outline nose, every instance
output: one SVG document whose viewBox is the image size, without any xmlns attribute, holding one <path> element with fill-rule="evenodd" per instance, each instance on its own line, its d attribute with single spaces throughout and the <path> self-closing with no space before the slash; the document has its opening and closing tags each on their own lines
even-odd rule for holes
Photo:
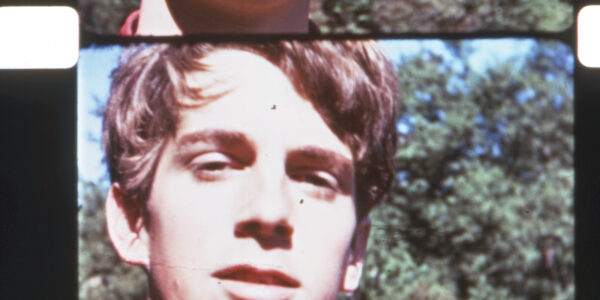
<svg viewBox="0 0 600 300">
<path fill-rule="evenodd" d="M 291 219 L 292 207 L 291 194 L 288 187 L 288 179 L 284 172 L 277 172 L 273 167 L 267 172 L 257 171 L 248 182 L 245 188 L 249 193 L 248 202 L 235 225 L 234 230 L 235 237 L 240 238 L 249 238 L 254 239 L 264 250 L 277 249 L 290 249 L 292 246 L 292 238 L 294 230 Z"/>
<path fill-rule="evenodd" d="M 261 220 L 255 219 L 257 220 L 249 220 L 238 223 L 235 228 L 235 236 L 239 238 L 254 238 L 263 249 L 267 250 L 279 248 L 280 249 L 291 249 L 292 245 L 292 237 L 293 229 L 288 222 L 270 223 L 266 223 Z"/>
</svg>

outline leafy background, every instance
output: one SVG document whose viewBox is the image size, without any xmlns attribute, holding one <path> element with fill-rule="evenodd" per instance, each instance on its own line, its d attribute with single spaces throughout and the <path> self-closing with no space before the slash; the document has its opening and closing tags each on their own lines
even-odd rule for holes
<svg viewBox="0 0 600 300">
<path fill-rule="evenodd" d="M 558 42 L 542 40 L 476 41 L 382 41 L 396 67 L 401 90 L 397 124 L 400 145 L 395 157 L 397 172 L 392 194 L 386 202 L 372 212 L 373 227 L 360 289 L 352 295 L 340 295 L 339 299 L 574 299 L 573 124 L 573 55 L 570 48 Z M 108 184 L 104 173 L 99 181 L 80 177 L 79 191 L 79 294 L 82 299 L 145 299 L 146 273 L 120 262 L 107 237 L 104 220 L 103 201 Z M 86 68 L 87 61 L 107 65 L 103 60 L 83 51 L 79 67 L 79 92 L 83 93 L 102 77 L 106 86 L 107 73 L 100 76 L 95 68 Z M 106 94 L 92 95 L 93 105 L 77 104 L 89 114 L 100 115 Z M 98 133 L 85 133 L 87 137 L 78 139 L 98 148 Z M 490 52 L 510 47 L 515 55 L 502 57 Z M 87 151 L 80 149 L 80 172 Z M 477 59 L 483 52 L 498 59 Z M 80 110 L 78 127 L 87 122 Z"/>
<path fill-rule="evenodd" d="M 396 33 L 413 32 L 424 33 L 447 32 L 501 31 L 561 31 L 571 26 L 573 13 L 572 1 L 568 0 L 400 0 L 310 0 L 310 17 L 320 28 L 323 33 Z M 78 0 L 83 29 L 100 34 L 116 34 L 128 14 L 139 7 L 139 0 Z"/>
</svg>

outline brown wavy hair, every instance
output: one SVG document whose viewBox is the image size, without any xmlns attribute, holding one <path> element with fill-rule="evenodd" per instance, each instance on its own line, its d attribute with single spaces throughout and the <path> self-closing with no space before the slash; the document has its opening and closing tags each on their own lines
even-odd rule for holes
<svg viewBox="0 0 600 300">
<path fill-rule="evenodd" d="M 293 84 L 296 92 L 310 101 L 329 127 L 352 151 L 355 172 L 357 217 L 361 218 L 367 215 L 371 208 L 387 195 L 394 179 L 393 159 L 396 148 L 395 112 L 397 99 L 397 80 L 393 69 L 374 41 L 347 41 L 291 41 L 234 43 L 224 42 L 189 44 L 159 44 L 130 46 L 122 55 L 120 65 L 112 74 L 112 84 L 103 122 L 103 146 L 111 180 L 119 184 L 126 200 L 133 204 L 142 204 L 149 196 L 158 160 L 169 137 L 175 136 L 179 121 L 179 110 L 186 107 L 198 106 L 207 101 L 218 99 L 218 95 L 209 95 L 200 87 L 186 86 L 185 75 L 190 72 L 207 70 L 200 60 L 211 52 L 221 49 L 234 49 L 248 51 L 263 57 L 283 71 Z M 184 102 L 183 98 L 194 99 L 191 103 Z"/>
</svg>

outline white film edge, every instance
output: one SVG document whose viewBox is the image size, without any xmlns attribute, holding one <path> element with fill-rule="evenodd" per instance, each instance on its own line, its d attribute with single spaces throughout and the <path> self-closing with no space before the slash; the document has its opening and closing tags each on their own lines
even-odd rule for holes
<svg viewBox="0 0 600 300">
<path fill-rule="evenodd" d="M 579 12 L 577 18 L 577 56 L 582 65 L 589 67 L 596 68 L 600 67 L 600 5 L 589 5 L 582 8 Z"/>
<path fill-rule="evenodd" d="M 77 63 L 79 48 L 79 17 L 77 11 L 71 7 L 65 6 L 0 6 L 0 69 L 63 69 L 72 67 Z"/>
</svg>

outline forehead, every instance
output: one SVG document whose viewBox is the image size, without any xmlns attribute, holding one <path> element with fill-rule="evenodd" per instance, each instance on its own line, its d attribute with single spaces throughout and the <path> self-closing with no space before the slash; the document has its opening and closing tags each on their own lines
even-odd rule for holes
<svg viewBox="0 0 600 300">
<path fill-rule="evenodd" d="M 271 63 L 261 56 L 245 50 L 229 49 L 217 49 L 207 54 L 199 60 L 204 69 L 186 73 L 184 79 L 189 87 L 197 87 L 203 89 L 210 89 L 222 85 L 227 85 L 228 88 L 233 88 L 232 84 L 234 83 L 238 86 L 247 84 L 258 77 L 271 80 L 276 80 L 282 83 L 287 80 L 285 74 L 276 66 Z M 226 87 L 219 87 L 223 89 Z"/>
<path fill-rule="evenodd" d="M 202 99 L 183 98 L 183 102 L 201 104 L 190 108 L 186 108 L 181 111 L 181 122 L 175 138 L 191 132 L 206 129 L 228 129 L 233 131 L 246 132 L 256 137 L 272 136 L 269 140 L 291 145 L 301 143 L 316 145 L 334 150 L 347 157 L 352 157 L 350 151 L 331 130 L 311 102 L 297 93 L 291 81 L 278 67 L 259 55 L 244 50 L 222 49 L 210 53 L 200 60 L 205 69 L 185 74 L 186 85 L 192 88 L 201 90 Z"/>
</svg>

